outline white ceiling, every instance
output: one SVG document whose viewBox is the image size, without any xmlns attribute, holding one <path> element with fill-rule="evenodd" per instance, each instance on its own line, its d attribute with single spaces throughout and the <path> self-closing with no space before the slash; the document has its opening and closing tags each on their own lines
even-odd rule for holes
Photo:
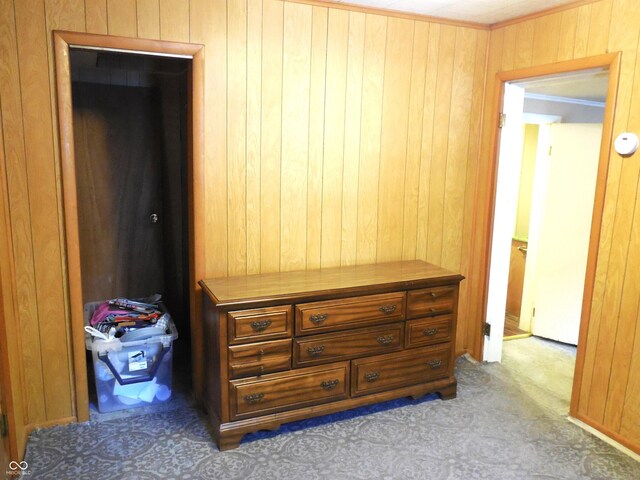
<svg viewBox="0 0 640 480">
<path fill-rule="evenodd" d="M 608 89 L 609 72 L 605 70 L 597 69 L 571 73 L 567 73 L 532 79 L 514 83 L 519 85 L 525 88 L 525 93 L 539 95 L 547 97 L 555 97 L 577 99 L 592 102 L 605 102 Z"/>
<path fill-rule="evenodd" d="M 575 2 L 577 0 L 331 0 L 337 3 L 349 4 L 366 6 L 443 18 L 487 24 L 492 24 L 519 17 L 558 6 Z"/>
</svg>

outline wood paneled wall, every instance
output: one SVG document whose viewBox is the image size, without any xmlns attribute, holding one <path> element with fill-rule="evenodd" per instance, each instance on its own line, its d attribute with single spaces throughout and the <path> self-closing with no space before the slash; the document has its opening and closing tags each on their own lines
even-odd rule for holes
<svg viewBox="0 0 640 480">
<path fill-rule="evenodd" d="M 640 187 L 640 155 L 623 158 L 611 150 L 603 218 L 596 271 L 596 279 L 587 339 L 585 362 L 577 411 L 579 418 L 622 441 L 640 452 L 640 327 Z M 614 137 L 625 131 L 640 132 L 640 56 L 638 52 L 640 37 L 640 3 L 635 0 L 603 0 L 492 30 L 490 41 L 487 78 L 485 123 L 479 172 L 480 178 L 486 177 L 493 128 L 491 121 L 496 72 L 541 65 L 563 60 L 576 59 L 611 52 L 622 51 L 622 64 L 614 122 Z M 465 318 L 477 318 L 479 296 L 474 296 Z M 471 289 L 475 292 L 483 282 L 474 272 L 471 279 Z M 478 233 L 485 231 L 487 218 L 478 217 Z M 477 198 L 482 203 L 487 195 L 481 181 Z"/>
<path fill-rule="evenodd" d="M 486 55 L 489 34 L 487 30 L 272 0 L 0 0 L 0 103 L 11 229 L 11 242 L 21 357 L 25 425 L 32 426 L 72 420 L 75 415 L 66 277 L 52 33 L 55 29 L 205 44 L 205 135 L 206 273 L 208 277 L 420 258 L 469 274 Z M 466 317 L 461 315 L 458 351 L 467 348 Z M 464 282 L 460 305 L 466 305 L 468 293 Z"/>
</svg>

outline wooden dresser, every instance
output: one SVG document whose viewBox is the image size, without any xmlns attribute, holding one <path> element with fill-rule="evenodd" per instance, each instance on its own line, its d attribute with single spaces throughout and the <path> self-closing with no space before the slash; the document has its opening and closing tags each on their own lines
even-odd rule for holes
<svg viewBox="0 0 640 480">
<path fill-rule="evenodd" d="M 236 448 L 245 433 L 265 429 L 274 430 L 284 423 L 406 396 L 418 398 L 428 393 L 438 392 L 444 400 L 455 396 L 454 358 L 458 289 L 462 276 L 421 261 L 410 261 L 381 264 L 212 279 L 200 281 L 204 293 L 206 405 L 219 450 Z"/>
</svg>

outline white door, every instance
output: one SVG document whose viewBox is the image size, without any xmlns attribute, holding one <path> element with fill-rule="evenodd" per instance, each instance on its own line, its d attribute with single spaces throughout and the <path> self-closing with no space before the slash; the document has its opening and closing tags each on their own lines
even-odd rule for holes
<svg viewBox="0 0 640 480">
<path fill-rule="evenodd" d="M 505 88 L 503 110 L 506 116 L 506 121 L 501 129 L 495 204 L 488 291 L 487 314 L 486 320 L 491 326 L 491 336 L 485 337 L 484 354 L 484 361 L 500 361 L 501 357 L 508 284 L 511 243 L 516 221 L 517 205 L 524 135 L 523 124 L 524 88 L 506 83 Z"/>
<path fill-rule="evenodd" d="M 527 268 L 531 265 L 535 272 L 532 282 L 525 281 L 525 288 L 532 288 L 533 308 L 532 334 L 539 336 L 576 345 L 578 338 L 597 173 L 602 131 L 602 124 L 554 124 L 549 126 L 549 142 L 551 150 L 543 175 L 536 175 L 535 182 L 545 181 L 543 189 L 534 184 L 534 194 L 539 191 L 543 198 L 533 198 L 531 203 L 540 205 L 539 225 L 530 225 L 530 231 L 537 229 L 537 235 L 530 235 L 529 251 L 536 256 L 527 258 Z"/>
</svg>

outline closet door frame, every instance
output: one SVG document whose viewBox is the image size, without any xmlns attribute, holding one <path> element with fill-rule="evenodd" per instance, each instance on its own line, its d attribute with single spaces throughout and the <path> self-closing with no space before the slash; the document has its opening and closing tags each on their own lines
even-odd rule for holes
<svg viewBox="0 0 640 480">
<path fill-rule="evenodd" d="M 73 125 L 73 111 L 71 87 L 70 48 L 80 48 L 190 59 L 188 80 L 188 139 L 187 152 L 188 192 L 187 196 L 189 215 L 188 224 L 190 321 L 193 386 L 196 398 L 202 398 L 203 373 L 203 334 L 200 321 L 201 303 L 201 289 L 197 282 L 203 278 L 204 260 L 204 194 L 203 189 L 204 167 L 204 45 L 62 31 L 53 31 L 54 41 L 60 144 L 60 154 L 65 230 L 66 257 L 68 290 L 68 310 L 73 361 L 73 369 L 71 373 L 75 387 L 76 420 L 80 422 L 89 420 L 88 382 L 84 340 L 82 278 L 80 258 L 75 159 Z"/>
</svg>

